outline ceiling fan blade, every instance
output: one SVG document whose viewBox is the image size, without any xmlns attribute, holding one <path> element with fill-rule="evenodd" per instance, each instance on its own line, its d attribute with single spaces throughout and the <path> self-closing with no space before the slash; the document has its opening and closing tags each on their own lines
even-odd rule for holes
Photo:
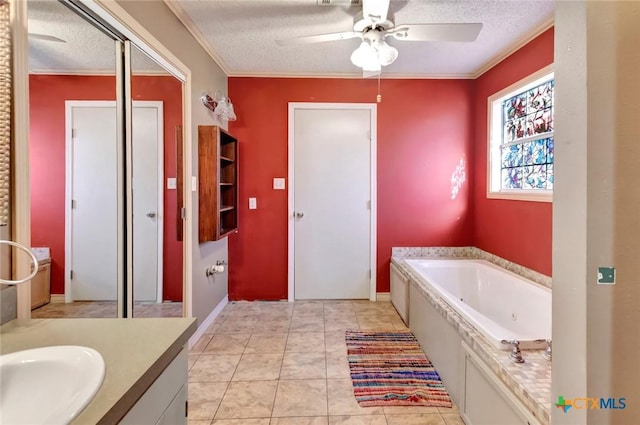
<svg viewBox="0 0 640 425">
<path fill-rule="evenodd" d="M 400 25 L 396 28 L 388 32 L 389 35 L 399 40 L 416 41 L 443 41 L 466 42 L 474 41 L 477 37 L 483 25 L 482 23 L 454 23 L 450 24 L 416 24 Z"/>
<path fill-rule="evenodd" d="M 316 35 L 304 36 L 281 40 L 276 40 L 276 44 L 283 46 L 315 43 L 342 40 L 361 37 L 363 35 L 358 32 L 349 31 L 351 32 L 344 32 L 324 34 Z"/>
<path fill-rule="evenodd" d="M 369 20 L 373 23 L 386 21 L 389 9 L 390 0 L 363 0 L 363 18 Z"/>
<path fill-rule="evenodd" d="M 37 40 L 48 41 L 55 42 L 66 43 L 66 41 L 57 37 L 49 35 L 40 34 L 34 33 L 28 33 L 29 38 Z"/>
</svg>

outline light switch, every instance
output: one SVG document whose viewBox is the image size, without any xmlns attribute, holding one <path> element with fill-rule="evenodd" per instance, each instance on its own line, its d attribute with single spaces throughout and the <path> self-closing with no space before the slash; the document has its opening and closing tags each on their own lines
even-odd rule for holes
<svg viewBox="0 0 640 425">
<path fill-rule="evenodd" d="M 196 192 L 197 190 L 197 178 L 196 176 L 192 176 L 191 179 L 191 186 L 192 192 Z"/>
<path fill-rule="evenodd" d="M 273 181 L 273 189 L 280 190 L 284 190 L 285 188 L 285 178 L 274 178 Z"/>
<path fill-rule="evenodd" d="M 177 179 L 175 178 L 167 178 L 167 189 L 176 189 L 177 187 Z"/>
<path fill-rule="evenodd" d="M 257 199 L 255 198 L 249 198 L 249 209 L 257 209 Z"/>
</svg>

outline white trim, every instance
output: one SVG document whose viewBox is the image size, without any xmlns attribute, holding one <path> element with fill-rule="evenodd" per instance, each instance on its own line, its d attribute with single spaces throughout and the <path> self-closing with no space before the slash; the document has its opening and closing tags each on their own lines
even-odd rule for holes
<svg viewBox="0 0 640 425">
<path fill-rule="evenodd" d="M 67 69 L 63 70 L 59 69 L 29 69 L 29 74 L 48 75 L 80 76 L 115 76 L 116 74 L 113 69 L 107 70 L 93 70 L 71 69 Z M 167 71 L 156 70 L 152 71 L 148 70 L 142 71 L 133 70 L 132 74 L 135 76 L 169 76 L 176 77 Z"/>
<path fill-rule="evenodd" d="M 190 350 L 194 346 L 206 331 L 209 327 L 220 314 L 224 308 L 228 303 L 228 296 L 225 296 L 212 311 L 207 317 L 198 327 L 194 334 L 189 338 L 188 345 Z"/>
<path fill-rule="evenodd" d="M 51 294 L 50 301 L 51 304 L 59 304 L 64 303 L 66 302 L 65 295 L 66 294 Z"/>
<path fill-rule="evenodd" d="M 221 69 L 227 76 L 231 76 L 230 69 L 220 55 L 218 55 L 214 48 L 208 41 L 206 37 L 180 4 L 180 3 L 174 0 L 164 0 L 165 5 L 169 8 L 189 32 L 205 51 Z"/>
<path fill-rule="evenodd" d="M 555 22 L 554 15 L 553 15 L 531 31 L 526 34 L 506 49 L 499 53 L 474 72 L 472 78 L 478 78 L 524 46 L 531 41 L 536 38 L 550 28 L 554 26 Z"/>
<path fill-rule="evenodd" d="M 363 77 L 362 72 L 358 73 L 315 73 L 299 72 L 295 73 L 279 72 L 232 72 L 228 73 L 228 77 L 244 77 L 267 78 L 310 78 L 363 79 L 375 79 L 378 77 Z M 387 79 L 476 79 L 475 74 L 469 73 L 426 74 L 408 73 L 389 73 L 385 74 L 383 69 L 380 79 Z"/>
<path fill-rule="evenodd" d="M 376 295 L 376 301 L 383 302 L 391 301 L 391 296 L 390 292 L 378 292 Z"/>
<path fill-rule="evenodd" d="M 494 124 L 493 119 L 494 113 L 502 114 L 502 108 L 498 105 L 494 107 L 494 104 L 504 98 L 514 94 L 514 93 L 525 89 L 527 85 L 531 85 L 538 80 L 544 78 L 553 73 L 554 64 L 550 64 L 493 94 L 487 98 L 487 160 L 486 183 L 486 197 L 489 199 L 497 199 L 538 202 L 552 202 L 553 198 L 553 190 L 493 190 L 493 178 L 499 178 L 493 175 L 495 171 L 493 165 L 496 161 L 500 162 L 499 152 L 494 148 L 498 140 L 494 143 L 494 130 L 501 132 L 502 124 L 500 124 L 500 129 L 494 128 Z M 517 142 L 526 142 L 525 138 Z M 552 132 L 548 136 L 552 137 Z"/>
<path fill-rule="evenodd" d="M 293 217 L 294 211 L 294 193 L 295 183 L 294 179 L 295 171 L 294 165 L 295 111 L 299 109 L 316 110 L 336 109 L 355 110 L 370 110 L 370 198 L 371 202 L 370 215 L 370 265 L 371 269 L 369 301 L 376 301 L 376 289 L 377 285 L 376 278 L 377 230 L 377 103 L 324 103 L 302 102 L 288 102 L 288 214 L 287 218 L 288 222 L 288 302 L 295 302 L 295 285 L 294 272 L 295 258 L 294 233 L 295 229 Z"/>
<path fill-rule="evenodd" d="M 133 115 L 132 102 L 133 98 L 132 93 L 131 57 L 132 49 L 132 44 L 130 40 L 124 40 L 124 84 L 125 98 L 124 109 L 125 113 L 124 130 L 125 137 L 124 156 L 125 160 L 124 165 L 124 175 L 128 177 L 124 181 L 124 198 L 126 202 L 124 219 L 126 232 L 126 271 L 125 275 L 126 279 L 126 317 L 130 318 L 134 318 L 134 285 L 133 272 L 134 258 L 133 250 L 134 243 L 132 230 L 134 225 L 133 220 L 133 133 L 132 127 Z"/>
<path fill-rule="evenodd" d="M 183 222 L 183 313 L 184 317 L 192 317 L 193 313 L 193 305 L 192 301 L 193 293 L 193 236 L 194 220 L 192 215 L 193 197 L 193 193 L 191 189 L 191 177 L 193 174 L 193 165 L 192 154 L 193 150 L 192 125 L 192 104 L 191 100 L 192 86 L 192 80 L 191 71 L 187 68 L 186 76 L 183 86 L 183 123 L 182 127 L 183 133 L 183 199 L 185 211 L 185 218 Z"/>
<path fill-rule="evenodd" d="M 126 193 L 124 179 L 124 165 L 122 161 L 125 152 L 124 143 L 125 132 L 124 127 L 126 113 L 124 103 L 129 98 L 123 98 L 123 87 L 126 77 L 123 73 L 125 64 L 123 56 L 124 51 L 124 44 L 119 40 L 114 40 L 116 56 L 116 104 L 117 138 L 116 150 L 117 188 L 117 250 L 118 254 L 117 259 L 117 317 L 121 318 L 125 317 L 126 312 L 133 310 L 128 306 L 123 303 L 125 291 L 127 291 L 126 283 L 123 278 L 124 272 L 124 261 L 122 261 L 125 243 L 123 235 L 127 221 L 126 214 L 121 212 L 123 209 L 122 200 Z M 127 81 L 127 86 L 131 83 Z"/>
<path fill-rule="evenodd" d="M 11 219 L 12 233 L 12 240 L 28 247 L 31 247 L 30 216 L 30 177 L 29 154 L 29 107 L 28 54 L 27 15 L 27 1 L 11 1 L 9 5 L 10 13 L 11 42 L 12 46 L 13 78 L 12 96 L 13 106 L 13 158 L 15 167 L 13 177 L 13 210 Z M 17 319 L 29 319 L 31 315 L 31 283 L 27 282 L 16 286 L 17 302 Z M 23 260 L 13 262 L 14 276 L 26 276 L 31 272 L 28 256 L 22 256 Z"/>
</svg>

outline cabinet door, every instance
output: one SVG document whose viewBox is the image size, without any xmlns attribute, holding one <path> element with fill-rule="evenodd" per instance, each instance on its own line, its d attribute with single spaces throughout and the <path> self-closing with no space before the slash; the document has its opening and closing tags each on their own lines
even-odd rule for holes
<svg viewBox="0 0 640 425">
<path fill-rule="evenodd" d="M 180 392 L 186 388 L 188 368 L 187 363 L 187 352 L 183 349 L 141 397 L 120 422 L 121 425 L 157 424 L 162 418 L 169 406 L 173 405 L 178 397 Z M 182 413 L 184 416 L 184 401 L 182 404 Z M 186 390 L 184 398 L 186 399 Z"/>
<path fill-rule="evenodd" d="M 184 385 L 167 408 L 158 422 L 157 425 L 187 425 L 187 420 L 186 404 L 187 398 L 187 386 Z"/>
</svg>

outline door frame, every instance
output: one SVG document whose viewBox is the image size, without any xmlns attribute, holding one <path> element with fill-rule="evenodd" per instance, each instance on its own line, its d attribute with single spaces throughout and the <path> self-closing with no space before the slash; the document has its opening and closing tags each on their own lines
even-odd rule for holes
<svg viewBox="0 0 640 425">
<path fill-rule="evenodd" d="M 64 276 L 65 298 L 66 303 L 73 302 L 72 283 L 70 278 L 71 262 L 72 235 L 71 202 L 73 174 L 72 123 L 72 112 L 73 108 L 92 107 L 110 107 L 117 108 L 116 101 L 82 101 L 66 100 L 65 105 L 65 235 L 65 272 Z M 161 303 L 163 295 L 163 259 L 164 213 L 164 114 L 162 101 L 133 101 L 133 107 L 149 107 L 157 109 L 157 152 L 158 164 L 157 223 L 158 227 L 157 250 L 157 291 L 156 302 Z"/>
<path fill-rule="evenodd" d="M 294 180 L 295 117 L 296 110 L 366 110 L 370 112 L 370 234 L 370 261 L 371 273 L 369 281 L 370 288 L 369 301 L 376 301 L 376 265 L 377 243 L 377 111 L 377 103 L 326 103 L 304 102 L 288 102 L 288 109 L 288 302 L 295 302 L 295 249 L 294 190 L 295 184 Z"/>
</svg>

